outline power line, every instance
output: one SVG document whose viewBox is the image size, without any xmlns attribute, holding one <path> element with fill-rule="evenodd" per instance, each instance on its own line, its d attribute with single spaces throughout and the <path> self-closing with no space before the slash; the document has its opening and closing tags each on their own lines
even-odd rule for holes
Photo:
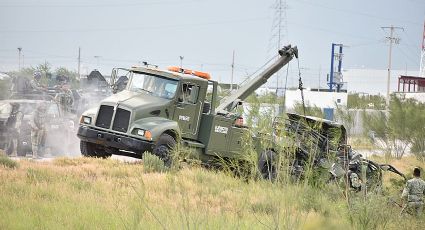
<svg viewBox="0 0 425 230">
<path fill-rule="evenodd" d="M 72 32 L 105 32 L 118 31 L 116 32 L 123 31 L 128 31 L 149 30 L 147 29 L 154 30 L 163 29 L 170 28 L 168 29 L 175 28 L 181 28 L 185 30 L 192 26 L 202 26 L 217 25 L 233 23 L 245 23 L 249 21 L 259 21 L 268 20 L 270 17 L 259 17 L 255 18 L 249 18 L 233 20 L 228 20 L 216 21 L 201 23 L 173 24 L 175 25 L 159 25 L 141 26 L 137 27 L 133 26 L 131 27 L 113 28 L 107 27 L 109 28 L 96 28 L 74 29 L 68 29 L 46 30 L 0 30 L 0 32 L 7 33 L 39 33 Z"/>
<path fill-rule="evenodd" d="M 364 16 L 366 17 L 378 19 L 382 20 L 386 20 L 391 21 L 397 19 L 397 21 L 402 21 L 411 24 L 418 25 L 422 25 L 419 23 L 415 22 L 398 18 L 388 18 L 376 16 L 376 14 L 370 14 L 362 12 L 344 9 L 342 8 L 336 8 L 314 2 L 314 3 L 309 1 L 303 0 L 299 0 L 296 2 L 299 2 L 310 5 L 323 8 L 330 10 L 341 12 Z"/>
<path fill-rule="evenodd" d="M 304 24 L 296 22 L 292 22 L 289 20 L 288 19 L 289 24 L 297 25 L 299 27 L 303 27 L 311 29 L 328 33 L 337 34 L 343 35 L 352 38 L 356 38 L 366 40 L 370 40 L 377 41 L 378 39 L 372 37 L 364 36 L 356 34 L 343 32 L 338 31 L 334 30 L 331 30 L 327 28 L 313 26 L 309 24 Z"/>
<path fill-rule="evenodd" d="M 160 1 L 140 2 L 142 1 L 134 2 L 127 2 L 113 3 L 91 4 L 41 4 L 43 3 L 35 4 L 0 4 L 0 7 L 7 8 L 24 8 L 22 7 L 29 8 L 94 8 L 103 7 L 101 8 L 112 7 L 133 7 L 137 6 L 156 5 L 180 4 L 189 3 L 199 3 L 199 1 L 195 1 L 191 0 L 192 1 Z"/>
</svg>

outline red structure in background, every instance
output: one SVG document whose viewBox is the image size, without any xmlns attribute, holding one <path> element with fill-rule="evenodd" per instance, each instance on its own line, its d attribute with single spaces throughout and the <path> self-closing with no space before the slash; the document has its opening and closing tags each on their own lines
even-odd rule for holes
<svg viewBox="0 0 425 230">
<path fill-rule="evenodd" d="M 405 76 L 401 75 L 398 80 L 398 92 L 425 92 L 425 78 L 421 77 L 409 76 Z"/>
</svg>

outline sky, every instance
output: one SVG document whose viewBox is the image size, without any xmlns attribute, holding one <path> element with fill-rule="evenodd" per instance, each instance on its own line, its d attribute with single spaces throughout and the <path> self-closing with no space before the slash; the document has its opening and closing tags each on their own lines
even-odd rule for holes
<svg viewBox="0 0 425 230">
<path fill-rule="evenodd" d="M 401 39 L 399 44 L 394 46 L 392 68 L 402 70 L 419 71 L 420 53 L 425 16 L 425 0 L 358 0 L 354 1 L 342 0 L 283 0 L 280 45 L 278 45 L 278 28 L 279 15 L 276 9 L 276 0 L 124 0 L 117 1 L 109 0 L 0 0 L 0 71 L 16 70 L 18 66 L 18 47 L 22 47 L 25 67 L 36 65 L 47 61 L 55 68 L 62 66 L 76 70 L 78 50 L 81 46 L 82 74 L 88 73 L 93 69 L 98 69 L 104 74 L 109 75 L 113 67 L 129 67 L 145 61 L 158 65 L 162 68 L 173 65 L 180 65 L 180 55 L 184 67 L 209 72 L 215 80 L 230 83 L 232 55 L 235 51 L 234 83 L 239 83 L 249 76 L 276 54 L 278 47 L 288 44 L 297 45 L 299 50 L 300 72 L 307 85 L 314 85 L 320 76 L 323 83 L 330 68 L 331 43 L 344 43 L 343 69 L 386 69 L 388 64 L 388 43 L 384 40 L 390 33 L 380 27 L 394 25 L 404 29 L 395 31 L 395 36 Z M 290 62 L 288 74 L 288 86 L 297 85 L 298 69 L 297 60 Z M 280 86 L 284 84 L 286 77 L 286 70 L 282 70 L 278 77 Z M 276 85 L 276 77 L 269 81 L 268 85 Z"/>
</svg>

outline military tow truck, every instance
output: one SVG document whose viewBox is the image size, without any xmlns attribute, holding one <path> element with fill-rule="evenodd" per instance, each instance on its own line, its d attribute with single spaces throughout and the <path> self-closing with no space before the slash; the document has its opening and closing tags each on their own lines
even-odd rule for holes
<svg viewBox="0 0 425 230">
<path fill-rule="evenodd" d="M 114 154 L 141 158 L 145 151 L 152 152 L 166 162 L 170 162 L 170 151 L 178 142 L 190 147 L 196 152 L 197 158 L 204 162 L 220 157 L 221 158 L 238 159 L 244 154 L 242 137 L 250 132 L 249 128 L 240 124 L 240 117 L 231 112 L 253 92 L 266 82 L 276 72 L 299 54 L 297 48 L 289 45 L 278 51 L 279 55 L 277 60 L 258 75 L 229 96 L 223 98 L 218 105 L 218 82 L 211 80 L 209 74 L 175 67 L 164 70 L 148 65 L 126 69 L 112 69 L 112 79 L 116 78 L 118 70 L 127 72 L 128 82 L 126 89 L 101 101 L 99 106 L 85 111 L 81 116 L 79 129 L 77 134 L 81 141 L 80 148 L 83 156 L 92 157 L 108 157 Z M 259 155 L 265 150 L 256 149 Z M 208 89 L 213 89 L 211 94 Z M 258 137 L 252 137 L 257 141 Z"/>
</svg>

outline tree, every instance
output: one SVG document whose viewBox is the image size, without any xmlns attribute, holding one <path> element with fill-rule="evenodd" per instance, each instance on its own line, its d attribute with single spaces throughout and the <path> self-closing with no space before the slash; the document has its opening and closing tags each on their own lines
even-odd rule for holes
<svg viewBox="0 0 425 230">
<path fill-rule="evenodd" d="M 77 72 L 70 70 L 64 67 L 60 67 L 55 70 L 55 75 L 60 76 L 64 76 L 68 77 L 72 86 L 77 86 L 79 80 L 78 77 L 79 77 Z"/>
<path fill-rule="evenodd" d="M 304 113 L 304 109 L 302 103 L 297 103 L 299 102 L 295 103 L 294 108 L 295 112 L 302 115 L 320 117 L 318 118 L 323 118 L 325 117 L 323 112 L 322 109 L 314 105 L 310 105 L 309 103 L 305 104 L 305 115 Z"/>
<path fill-rule="evenodd" d="M 393 95 L 390 104 L 388 112 L 379 111 L 378 114 L 367 114 L 364 110 L 363 114 L 363 118 L 366 134 L 371 137 L 375 144 L 385 149 L 387 153 L 397 158 L 401 158 L 405 154 L 407 149 L 414 146 L 421 152 L 421 144 L 423 144 L 425 117 L 421 112 L 425 110 L 425 106 L 413 99 L 400 98 Z"/>
<path fill-rule="evenodd" d="M 336 104 L 335 103 L 336 108 L 335 106 L 336 110 L 335 111 L 337 120 L 338 120 L 343 123 L 345 128 L 347 132 L 349 135 L 352 128 L 354 125 L 354 118 L 355 118 L 354 114 L 349 111 L 347 106 L 343 106 Z"/>
</svg>

